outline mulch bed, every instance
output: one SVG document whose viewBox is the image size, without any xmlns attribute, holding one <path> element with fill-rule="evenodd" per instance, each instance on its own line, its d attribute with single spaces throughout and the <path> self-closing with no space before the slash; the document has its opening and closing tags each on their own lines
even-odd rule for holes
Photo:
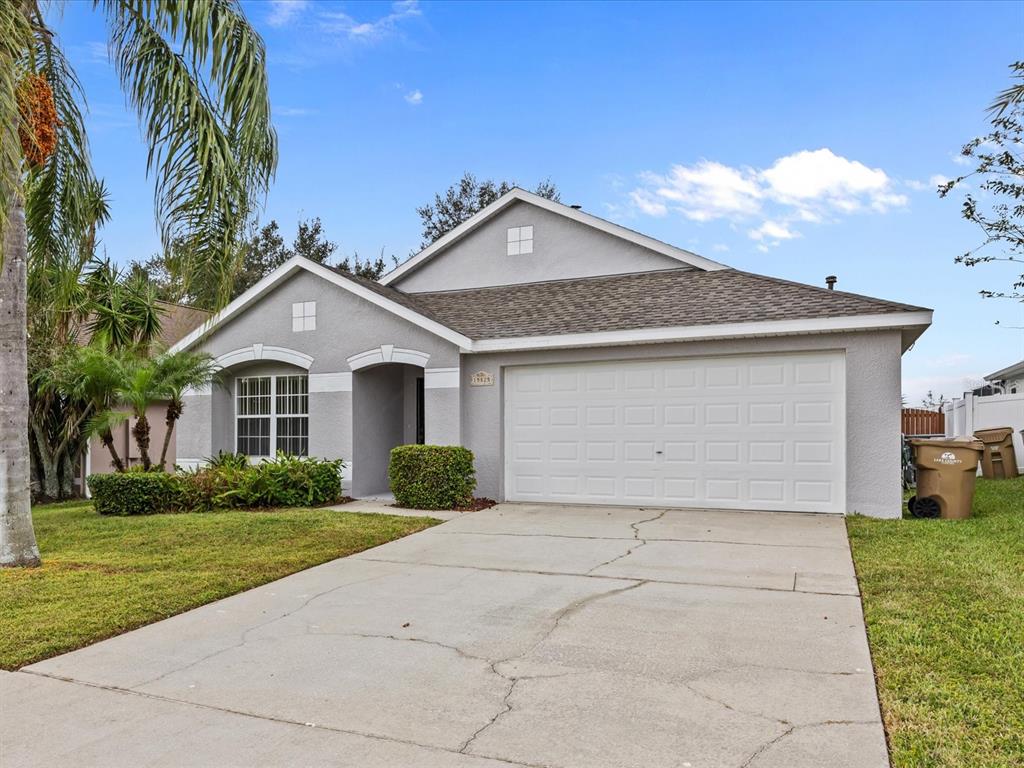
<svg viewBox="0 0 1024 768">
<path fill-rule="evenodd" d="M 495 506 L 498 503 L 492 499 L 484 497 L 475 497 L 470 505 L 457 507 L 453 511 L 466 512 L 471 512 L 478 511 Z"/>
</svg>

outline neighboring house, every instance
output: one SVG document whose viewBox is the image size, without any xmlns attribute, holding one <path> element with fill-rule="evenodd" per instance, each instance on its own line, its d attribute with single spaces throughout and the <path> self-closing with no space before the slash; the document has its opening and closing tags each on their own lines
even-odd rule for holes
<svg viewBox="0 0 1024 768">
<path fill-rule="evenodd" d="M 977 430 L 1008 427 L 1014 431 L 1013 439 L 1018 469 L 1024 475 L 1024 360 L 983 377 L 986 384 L 943 405 L 946 436 L 961 436 L 974 434 Z"/>
<path fill-rule="evenodd" d="M 210 319 L 211 311 L 160 301 L 158 305 L 162 311 L 161 320 L 161 329 L 157 343 L 158 347 L 165 348 L 170 347 Z M 84 477 L 91 473 L 107 474 L 115 471 L 109 451 L 98 438 L 91 438 L 85 461 L 81 462 L 82 477 L 79 482 L 84 486 Z M 153 460 L 158 460 L 166 432 L 166 402 L 160 402 L 147 407 L 147 416 L 151 429 L 150 455 Z M 129 431 L 137 420 L 130 418 L 113 430 L 114 445 L 123 461 L 128 465 L 134 465 L 141 462 L 136 444 Z M 176 429 L 174 429 L 168 451 L 168 467 L 173 466 L 176 456 Z"/>
<path fill-rule="evenodd" d="M 779 510 L 900 515 L 900 356 L 931 324 L 931 310 L 738 271 L 583 212 L 516 188 L 375 283 L 297 257 L 290 260 L 174 346 L 208 350 L 225 370 L 228 387 L 189 393 L 178 436 L 178 464 L 195 465 L 222 449 L 264 458 L 279 450 L 346 459 L 346 483 L 355 497 L 386 493 L 389 450 L 400 443 L 463 444 L 475 453 L 479 495 L 512 501 Z"/>
<path fill-rule="evenodd" d="M 983 377 L 992 390 L 991 394 L 1011 394 L 1024 393 L 1024 360 Z"/>
</svg>

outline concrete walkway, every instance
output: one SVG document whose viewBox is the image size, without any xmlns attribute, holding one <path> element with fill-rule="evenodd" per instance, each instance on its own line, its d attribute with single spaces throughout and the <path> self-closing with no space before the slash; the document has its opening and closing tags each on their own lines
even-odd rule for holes
<svg viewBox="0 0 1024 768">
<path fill-rule="evenodd" d="M 640 768 L 884 768 L 888 761 L 857 590 L 842 518 L 812 515 L 500 505 L 346 559 L 341 559 L 78 651 L 3 676 L 0 760 L 5 768 L 20 766 L 403 766 L 455 768 L 633 766 Z"/>
</svg>

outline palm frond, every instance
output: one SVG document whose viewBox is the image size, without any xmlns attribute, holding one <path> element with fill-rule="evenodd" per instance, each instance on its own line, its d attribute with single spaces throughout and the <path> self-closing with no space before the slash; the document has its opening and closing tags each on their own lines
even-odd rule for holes
<svg viewBox="0 0 1024 768">
<path fill-rule="evenodd" d="M 85 104 L 84 92 L 74 70 L 40 16 L 34 20 L 32 48 L 28 54 L 35 72 L 44 76 L 52 91 L 59 122 L 56 148 L 41 167 L 31 169 L 26 180 L 26 219 L 29 238 L 30 258 L 45 263 L 73 259 L 82 246 L 82 239 L 103 215 L 96 210 L 97 190 L 103 189 L 93 173 L 81 105 Z"/>
<path fill-rule="evenodd" d="M 0 0 L 0 243 L 2 243 L 7 224 L 8 213 L 16 195 L 20 194 L 22 159 L 22 152 L 18 131 L 20 117 L 17 99 L 17 90 L 20 78 L 24 71 L 24 55 L 31 45 L 32 37 L 30 24 L 24 13 L 24 4 L 18 0 Z M 0 264 L 3 264 L 3 254 L 0 248 Z"/>
<path fill-rule="evenodd" d="M 1012 78 L 1021 81 L 1012 85 L 1000 92 L 989 108 L 989 112 L 993 118 L 998 119 L 1009 109 L 1016 105 L 1024 105 L 1024 61 L 1017 61 L 1010 65 L 1010 69 L 1013 71 Z"/>
<path fill-rule="evenodd" d="M 128 99 L 140 119 L 149 148 L 147 169 L 155 178 L 155 207 L 165 251 L 177 241 L 187 243 L 184 271 L 186 279 L 193 273 L 211 274 L 209 267 L 230 261 L 230 249 L 252 211 L 254 202 L 264 195 L 276 168 L 277 142 L 271 123 L 263 42 L 246 20 L 235 0 L 193 0 L 185 4 L 168 0 L 103 0 L 110 26 L 112 57 Z M 225 304 L 230 286 L 224 285 L 221 291 Z"/>
</svg>

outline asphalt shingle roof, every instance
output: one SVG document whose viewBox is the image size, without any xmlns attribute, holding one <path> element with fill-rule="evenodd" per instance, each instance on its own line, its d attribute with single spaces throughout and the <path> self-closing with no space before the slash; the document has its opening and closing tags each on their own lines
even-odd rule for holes
<svg viewBox="0 0 1024 768">
<path fill-rule="evenodd" d="M 649 328 L 832 317 L 919 311 L 924 308 L 729 269 L 712 271 L 675 269 L 658 271 L 463 290 L 409 294 L 376 283 L 374 290 L 471 338 L 507 338 Z"/>
</svg>

